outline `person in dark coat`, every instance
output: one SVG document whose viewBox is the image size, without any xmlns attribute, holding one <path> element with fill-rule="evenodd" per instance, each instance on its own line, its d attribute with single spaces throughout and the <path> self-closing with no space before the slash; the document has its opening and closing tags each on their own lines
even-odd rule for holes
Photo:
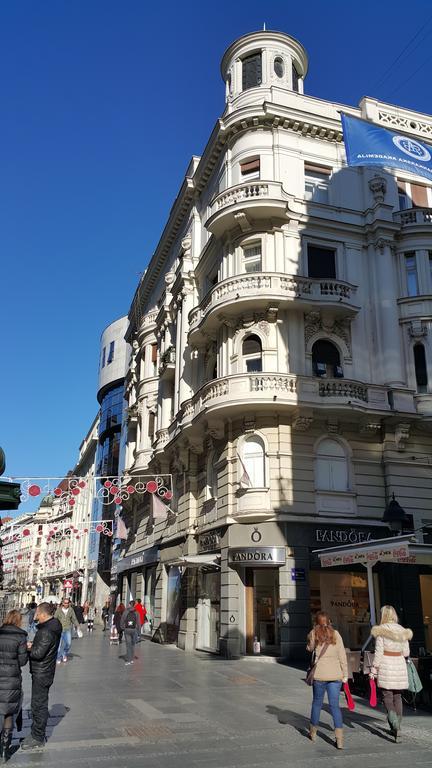
<svg viewBox="0 0 432 768">
<path fill-rule="evenodd" d="M 28 662 L 27 639 L 27 634 L 21 627 L 22 617 L 20 611 L 10 610 L 7 615 L 3 625 L 0 629 L 0 717 L 3 721 L 3 725 L 0 740 L 0 757 L 5 763 L 8 759 L 14 724 L 14 716 L 20 712 L 22 701 L 22 681 L 21 668 Z"/>
<path fill-rule="evenodd" d="M 35 619 L 38 626 L 35 637 L 30 649 L 30 670 L 32 677 L 32 693 L 31 700 L 32 722 L 31 734 L 25 738 L 21 745 L 24 750 L 44 746 L 46 727 L 48 719 L 48 704 L 49 690 L 53 682 L 56 668 L 57 654 L 62 632 L 61 623 L 52 615 L 49 603 L 41 603 L 36 610 Z"/>
<path fill-rule="evenodd" d="M 119 642 L 122 642 L 123 636 L 123 630 L 121 626 L 121 619 L 123 614 L 125 610 L 125 605 L 121 602 L 117 607 L 114 614 L 113 621 L 114 625 L 116 628 L 118 634 Z"/>
</svg>

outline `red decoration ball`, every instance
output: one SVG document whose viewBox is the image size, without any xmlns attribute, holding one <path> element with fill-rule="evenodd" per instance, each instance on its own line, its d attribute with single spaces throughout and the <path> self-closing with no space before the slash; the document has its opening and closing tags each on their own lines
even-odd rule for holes
<svg viewBox="0 0 432 768">
<path fill-rule="evenodd" d="M 158 486 L 156 482 L 157 481 L 150 481 L 148 482 L 147 483 L 146 488 L 149 493 L 155 493 L 157 490 Z"/>
<path fill-rule="evenodd" d="M 135 487 L 131 485 L 128 485 L 126 490 L 129 494 L 133 494 L 135 491 Z"/>
<path fill-rule="evenodd" d="M 112 484 L 111 481 L 107 480 L 104 483 L 104 487 L 106 488 L 110 488 Z"/>
<path fill-rule="evenodd" d="M 165 497 L 165 499 L 170 500 L 172 499 L 173 495 L 172 491 L 166 491 L 164 495 Z"/>
<path fill-rule="evenodd" d="M 36 485 L 31 485 L 28 490 L 29 495 L 33 497 L 39 496 L 41 492 L 41 488 L 38 485 L 34 484 Z"/>
<path fill-rule="evenodd" d="M 53 490 L 55 496 L 58 497 L 62 495 L 62 489 L 58 487 Z"/>
</svg>

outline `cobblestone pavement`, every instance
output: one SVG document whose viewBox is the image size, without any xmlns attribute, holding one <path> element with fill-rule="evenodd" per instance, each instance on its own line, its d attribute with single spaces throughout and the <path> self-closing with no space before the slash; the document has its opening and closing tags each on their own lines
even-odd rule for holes
<svg viewBox="0 0 432 768">
<path fill-rule="evenodd" d="M 99 629 L 94 635 L 73 642 L 73 656 L 68 664 L 58 667 L 50 698 L 49 740 L 44 750 L 21 752 L 17 738 L 9 766 L 38 765 L 90 768 L 200 768 L 310 768 L 318 759 L 322 768 L 338 764 L 342 767 L 373 766 L 378 760 L 380 768 L 431 764 L 432 718 L 431 714 L 408 712 L 404 722 L 403 742 L 395 745 L 388 735 L 383 710 L 375 711 L 358 700 L 353 715 L 345 710 L 346 748 L 343 753 L 334 748 L 328 711 L 323 712 L 319 741 L 314 746 L 305 736 L 310 706 L 310 691 L 302 680 L 302 671 L 261 660 L 228 661 L 204 654 L 186 654 L 174 647 L 164 647 L 145 641 L 138 646 L 134 666 L 124 666 L 123 647 L 111 646 Z M 29 699 L 29 675 L 25 670 L 26 685 L 25 710 Z M 29 732 L 29 720 L 26 715 L 21 738 Z"/>
</svg>

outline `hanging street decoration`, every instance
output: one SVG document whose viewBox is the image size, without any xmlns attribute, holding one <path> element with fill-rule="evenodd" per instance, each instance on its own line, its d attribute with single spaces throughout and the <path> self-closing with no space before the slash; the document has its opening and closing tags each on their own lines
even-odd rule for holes
<svg viewBox="0 0 432 768">
<path fill-rule="evenodd" d="M 21 503 L 40 497 L 52 496 L 58 501 L 59 513 L 70 511 L 80 499 L 90 494 L 104 505 L 121 504 L 128 500 L 134 494 L 142 495 L 146 493 L 153 494 L 168 501 L 172 500 L 172 475 L 144 475 L 136 476 L 124 475 L 108 477 L 104 476 L 97 476 L 91 479 L 73 476 L 66 477 L 35 477 L 5 478 L 8 480 L 21 483 Z"/>
</svg>

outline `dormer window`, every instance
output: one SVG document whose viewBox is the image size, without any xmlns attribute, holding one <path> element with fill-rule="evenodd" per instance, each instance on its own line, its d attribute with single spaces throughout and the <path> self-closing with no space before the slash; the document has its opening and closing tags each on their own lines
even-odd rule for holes
<svg viewBox="0 0 432 768">
<path fill-rule="evenodd" d="M 242 89 L 245 90 L 259 86 L 262 82 L 262 57 L 261 52 L 245 57 L 242 61 Z"/>
<path fill-rule="evenodd" d="M 284 74 L 284 63 L 282 58 L 277 56 L 274 60 L 274 71 L 277 77 L 279 78 L 283 78 Z"/>
</svg>

